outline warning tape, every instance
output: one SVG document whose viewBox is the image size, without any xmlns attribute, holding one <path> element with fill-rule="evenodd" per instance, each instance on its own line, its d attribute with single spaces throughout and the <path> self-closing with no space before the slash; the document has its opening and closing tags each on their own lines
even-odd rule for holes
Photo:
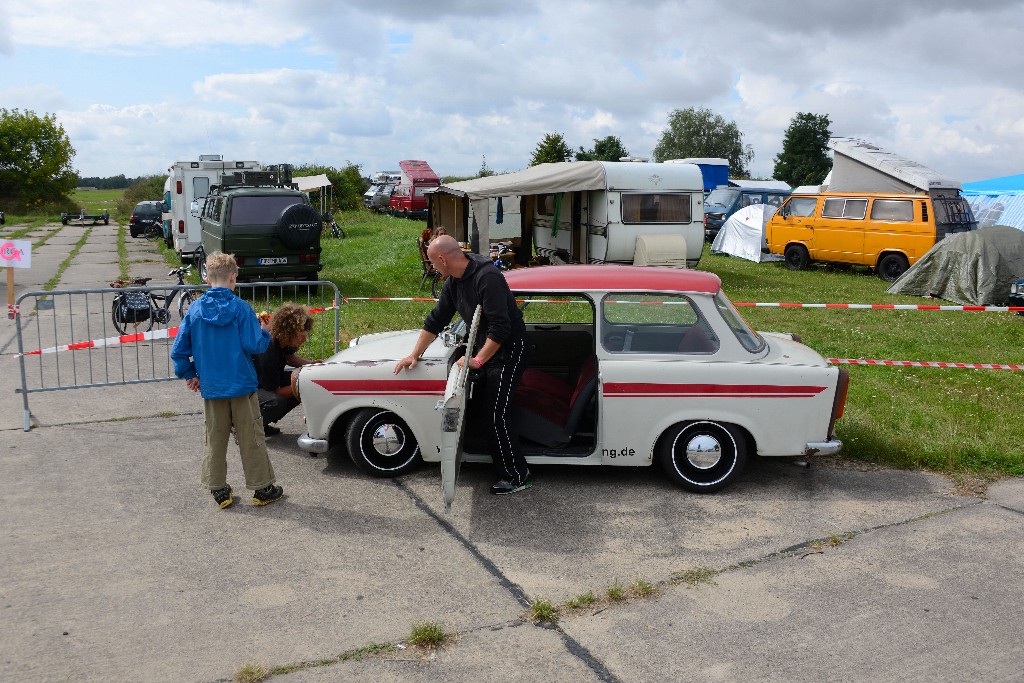
<svg viewBox="0 0 1024 683">
<path fill-rule="evenodd" d="M 862 309 L 891 310 L 963 311 L 980 312 L 1024 312 L 1024 307 L 955 305 L 923 305 L 901 304 L 867 304 L 833 303 L 765 303 L 733 302 L 736 307 L 769 307 L 794 308 Z"/>
<path fill-rule="evenodd" d="M 13 354 L 14 359 L 22 356 L 48 354 L 63 351 L 75 350 L 135 343 L 157 339 L 167 339 L 174 338 L 178 331 L 178 327 L 164 329 L 80 342 L 26 352 L 22 354 Z"/>
<path fill-rule="evenodd" d="M 923 311 L 1002 312 L 1024 312 L 1024 307 L 1018 306 L 933 305 L 895 304 L 820 303 L 772 302 L 732 302 L 735 307 L 758 307 L 828 309 L 916 310 Z M 343 297 L 341 302 L 346 303 L 358 301 L 395 302 L 434 302 L 438 300 L 430 297 Z M 517 299 L 517 303 L 589 303 L 580 299 L 565 300 L 561 299 Z M 689 302 L 675 301 L 608 301 L 608 303 L 631 303 L 649 305 L 655 304 L 672 305 L 686 304 Z M 319 311 L 332 309 L 315 309 Z"/>
<path fill-rule="evenodd" d="M 995 364 L 973 363 L 943 362 L 910 361 L 859 359 L 850 359 L 828 358 L 827 361 L 832 364 L 866 365 L 898 367 L 922 367 L 968 369 L 1013 370 L 1024 370 L 1024 365 L 1014 364 Z"/>
</svg>

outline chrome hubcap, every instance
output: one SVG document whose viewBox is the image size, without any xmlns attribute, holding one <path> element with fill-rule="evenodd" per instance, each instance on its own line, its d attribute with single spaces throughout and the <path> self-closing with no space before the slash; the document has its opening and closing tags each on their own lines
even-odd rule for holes
<svg viewBox="0 0 1024 683">
<path fill-rule="evenodd" d="M 394 455 L 403 449 L 405 442 L 405 436 L 401 429 L 395 424 L 381 424 L 373 431 L 372 441 L 375 451 L 381 455 L 388 456 Z"/>
<path fill-rule="evenodd" d="M 707 434 L 701 434 L 693 437 L 687 442 L 685 451 L 687 460 L 692 467 L 704 470 L 712 468 L 718 464 L 722 456 L 722 448 L 720 442 L 712 436 Z"/>
</svg>

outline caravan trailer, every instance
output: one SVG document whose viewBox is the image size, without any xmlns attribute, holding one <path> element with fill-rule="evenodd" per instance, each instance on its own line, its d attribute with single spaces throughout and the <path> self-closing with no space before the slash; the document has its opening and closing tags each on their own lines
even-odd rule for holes
<svg viewBox="0 0 1024 683">
<path fill-rule="evenodd" d="M 190 262 L 201 243 L 201 229 L 199 221 L 199 212 L 205 199 L 209 194 L 211 186 L 219 184 L 224 174 L 250 170 L 263 170 L 258 161 L 224 161 L 222 155 L 201 155 L 197 161 L 176 161 L 170 166 L 168 181 L 165 185 L 165 211 L 170 217 L 170 239 L 182 262 Z"/>
<path fill-rule="evenodd" d="M 646 254 L 645 263 L 696 266 L 701 256 L 704 235 L 703 214 L 703 182 L 700 169 L 692 164 L 587 161 L 542 164 L 517 172 L 443 185 L 430 195 L 430 227 L 442 226 L 458 240 L 471 243 L 475 252 L 488 253 L 494 226 L 490 224 L 500 198 L 503 212 L 518 206 L 521 225 L 516 251 L 516 262 L 526 264 L 533 252 L 553 263 L 639 263 L 639 254 Z"/>
</svg>

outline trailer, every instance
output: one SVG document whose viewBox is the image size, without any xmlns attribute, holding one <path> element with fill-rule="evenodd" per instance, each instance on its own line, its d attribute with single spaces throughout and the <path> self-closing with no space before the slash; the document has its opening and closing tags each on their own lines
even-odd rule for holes
<svg viewBox="0 0 1024 683">
<path fill-rule="evenodd" d="M 94 225 L 102 221 L 105 225 L 109 223 L 109 212 L 105 210 L 99 214 L 87 214 L 83 207 L 75 211 L 65 212 L 61 212 L 60 219 L 63 226 L 73 222 L 84 226 L 87 222 Z"/>
</svg>

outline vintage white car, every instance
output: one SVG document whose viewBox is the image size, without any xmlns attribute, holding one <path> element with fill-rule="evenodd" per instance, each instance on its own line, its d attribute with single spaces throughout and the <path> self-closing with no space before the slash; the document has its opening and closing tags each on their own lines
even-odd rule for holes
<svg viewBox="0 0 1024 683">
<path fill-rule="evenodd" d="M 523 311 L 533 355 L 514 399 L 525 457 L 530 464 L 643 466 L 658 462 L 672 480 L 692 492 L 717 492 L 736 478 L 749 456 L 805 456 L 836 453 L 842 447 L 833 430 L 845 404 L 849 375 L 789 334 L 759 333 L 750 328 L 722 291 L 719 278 L 712 273 L 657 267 L 565 265 L 512 270 L 505 276 Z M 303 450 L 323 453 L 336 444 L 346 448 L 355 465 L 375 476 L 401 475 L 422 461 L 441 462 L 446 504 L 451 502 L 460 461 L 489 462 L 484 435 L 479 433 L 467 384 L 472 385 L 471 373 L 460 372 L 454 362 L 465 351 L 466 325 L 458 320 L 429 347 L 414 370 L 393 374 L 395 362 L 413 350 L 418 330 L 365 335 L 322 364 L 305 366 L 292 377 L 304 410 L 307 433 L 297 440 Z"/>
</svg>

